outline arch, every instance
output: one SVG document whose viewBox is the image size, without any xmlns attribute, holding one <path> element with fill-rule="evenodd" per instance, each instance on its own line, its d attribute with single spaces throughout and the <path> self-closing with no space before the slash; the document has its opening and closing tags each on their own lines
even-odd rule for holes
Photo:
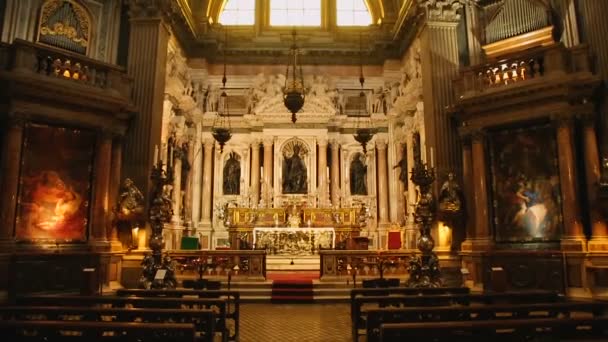
<svg viewBox="0 0 608 342">
<path fill-rule="evenodd" d="M 256 0 L 224 0 L 218 15 L 218 23 L 225 25 L 254 25 L 255 21 L 255 14 Z"/>
<path fill-rule="evenodd" d="M 94 26 L 91 14 L 86 6 L 74 0 L 47 0 L 41 5 L 38 23 L 37 42 L 48 45 L 85 55 L 89 55 L 92 39 L 91 33 Z"/>
<path fill-rule="evenodd" d="M 370 6 L 369 1 L 363 0 L 336 0 L 336 24 L 339 26 L 366 26 L 374 23 L 374 19 L 370 10 Z"/>
</svg>

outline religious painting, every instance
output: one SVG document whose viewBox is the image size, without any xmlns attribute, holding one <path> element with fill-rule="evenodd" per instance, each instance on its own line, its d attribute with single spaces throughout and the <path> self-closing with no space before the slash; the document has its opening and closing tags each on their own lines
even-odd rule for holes
<svg viewBox="0 0 608 342">
<path fill-rule="evenodd" d="M 495 227 L 495 236 L 497 242 L 530 242 L 559 240 L 562 229 L 562 219 L 559 174 L 555 131 L 550 125 L 544 125 L 515 130 L 505 130 L 491 135 L 490 144 L 493 202 L 493 220 Z"/>
<path fill-rule="evenodd" d="M 91 193 L 92 161 L 94 156 L 95 133 L 88 131 L 32 124 L 26 127 L 19 187 L 15 235 L 18 240 L 27 241 L 47 240 L 60 241 L 85 241 L 89 214 L 89 204 Z"/>
<path fill-rule="evenodd" d="M 225 161 L 223 171 L 223 191 L 224 195 L 239 195 L 240 193 L 241 171 L 240 158 L 238 154 L 234 152 L 231 152 L 228 159 Z"/>
<path fill-rule="evenodd" d="M 304 158 L 308 151 L 305 145 L 296 139 L 287 143 L 283 149 L 282 181 L 282 194 L 307 194 L 308 190 L 307 167 Z"/>
<path fill-rule="evenodd" d="M 367 168 L 365 156 L 363 153 L 356 153 L 354 156 L 350 166 L 350 187 L 351 195 L 367 195 Z"/>
</svg>

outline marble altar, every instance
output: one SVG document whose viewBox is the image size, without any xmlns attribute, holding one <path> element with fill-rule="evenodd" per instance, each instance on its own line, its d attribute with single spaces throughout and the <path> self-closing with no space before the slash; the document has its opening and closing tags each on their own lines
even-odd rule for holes
<svg viewBox="0 0 608 342">
<path fill-rule="evenodd" d="M 281 255 L 309 255 L 316 254 L 319 249 L 334 249 L 336 236 L 334 227 L 296 228 L 298 227 L 255 227 L 253 230 L 253 243 L 255 249 L 263 249 L 267 250 L 268 254 Z"/>
</svg>

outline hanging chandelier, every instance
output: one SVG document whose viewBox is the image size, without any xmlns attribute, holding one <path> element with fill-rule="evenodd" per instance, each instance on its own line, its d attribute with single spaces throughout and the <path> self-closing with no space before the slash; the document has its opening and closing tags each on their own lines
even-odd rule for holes
<svg viewBox="0 0 608 342">
<path fill-rule="evenodd" d="M 225 30 L 225 39 L 223 51 L 224 59 L 222 85 L 222 92 L 220 96 L 218 110 L 212 129 L 212 134 L 214 138 L 220 145 L 220 153 L 222 153 L 225 145 L 232 137 L 230 126 L 228 96 L 226 90 L 226 84 L 227 80 L 226 73 L 226 59 L 227 37 L 227 30 Z"/>
<path fill-rule="evenodd" d="M 365 79 L 363 73 L 362 46 L 361 33 L 359 38 L 360 48 L 359 54 L 360 60 L 360 74 L 359 81 L 361 86 L 361 90 L 359 96 L 359 109 L 357 115 L 355 133 L 353 136 L 355 140 L 361 144 L 364 155 L 367 153 L 367 145 L 371 140 L 375 133 L 371 126 L 371 120 L 370 115 L 367 110 L 366 102 L 366 96 L 364 90 L 364 85 Z M 365 125 L 364 122 L 369 120 L 369 124 Z M 363 117 L 369 118 L 367 120 Z"/>
<path fill-rule="evenodd" d="M 289 51 L 283 98 L 285 107 L 292 113 L 292 122 L 295 123 L 297 119 L 295 114 L 302 109 L 305 99 L 305 92 L 302 67 L 298 62 L 299 49 L 296 44 L 296 32 L 294 28 L 292 33 L 293 41 Z M 298 68 L 299 70 L 299 76 L 298 73 Z"/>
</svg>

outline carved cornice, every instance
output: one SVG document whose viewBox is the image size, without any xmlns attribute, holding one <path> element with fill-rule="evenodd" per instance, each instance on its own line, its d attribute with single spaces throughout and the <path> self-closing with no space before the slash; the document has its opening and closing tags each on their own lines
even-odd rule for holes
<svg viewBox="0 0 608 342">
<path fill-rule="evenodd" d="M 461 18 L 460 10 L 463 8 L 463 0 L 418 0 L 419 6 L 424 10 L 424 14 L 427 21 L 438 22 L 459 22 Z"/>
</svg>

